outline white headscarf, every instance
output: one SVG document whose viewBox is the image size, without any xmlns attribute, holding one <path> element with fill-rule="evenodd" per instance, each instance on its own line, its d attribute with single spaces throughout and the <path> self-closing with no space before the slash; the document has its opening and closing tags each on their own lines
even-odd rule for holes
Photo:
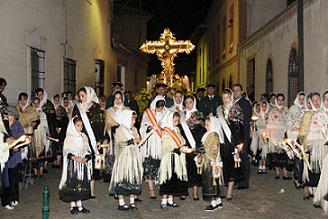
<svg viewBox="0 0 328 219">
<path fill-rule="evenodd" d="M 260 103 L 256 103 L 253 108 L 253 111 L 256 116 L 259 117 L 261 116 L 261 104 Z M 256 109 L 257 106 L 260 106 L 260 112 L 257 112 Z"/>
<path fill-rule="evenodd" d="M 113 106 L 118 108 L 119 109 L 123 109 L 124 107 L 124 101 L 125 97 L 123 92 L 121 90 L 117 90 L 113 92 Z M 121 105 L 117 105 L 115 102 L 115 95 L 118 93 L 120 93 L 122 98 L 122 103 Z"/>
<path fill-rule="evenodd" d="M 172 129 L 177 128 L 173 126 L 173 118 L 175 111 L 173 111 L 169 110 L 165 115 L 163 119 L 163 121 L 161 125 L 161 126 L 164 130 L 165 127 Z"/>
<path fill-rule="evenodd" d="M 262 102 L 261 100 L 260 107 L 260 113 L 263 120 L 265 120 L 265 115 L 268 114 L 268 113 L 270 109 L 270 105 L 267 101 L 263 100 Z M 266 106 L 266 111 L 264 112 L 263 113 L 262 106 L 263 103 L 266 103 L 267 108 Z"/>
<path fill-rule="evenodd" d="M 278 97 L 276 97 L 275 100 L 275 107 L 278 109 L 283 109 L 284 107 L 284 103 L 282 106 L 278 105 L 278 99 L 277 101 Z M 285 104 L 285 101 L 284 102 Z"/>
<path fill-rule="evenodd" d="M 326 108 L 325 106 L 324 103 L 325 101 L 324 100 L 325 96 L 324 98 L 325 93 L 328 94 L 325 92 L 328 92 L 328 91 L 326 91 L 322 94 L 322 101 L 321 108 L 322 110 L 327 112 L 328 110 L 327 106 Z"/>
<path fill-rule="evenodd" d="M 56 111 L 61 104 L 61 102 L 60 100 L 58 104 L 55 104 L 54 97 L 54 95 L 51 100 L 51 101 L 53 104 Z"/>
<path fill-rule="evenodd" d="M 206 140 L 206 139 L 210 133 L 215 132 L 219 135 L 219 137 L 220 143 L 224 143 L 224 136 L 220 122 L 218 118 L 214 116 L 209 116 L 210 122 L 210 130 L 206 132 L 203 136 L 201 140 L 203 145 Z"/>
<path fill-rule="evenodd" d="M 322 106 L 322 99 L 320 95 L 319 95 L 321 102 L 321 104 L 319 108 L 316 108 L 313 103 L 312 100 L 312 98 L 310 98 L 310 103 L 312 107 L 313 112 L 314 111 L 316 111 L 320 110 L 320 109 Z"/>
<path fill-rule="evenodd" d="M 31 104 L 33 104 L 31 105 L 35 108 L 39 115 L 41 114 L 42 110 L 41 102 L 40 98 L 36 97 L 34 97 Z M 38 108 L 36 107 L 34 103 L 34 99 L 36 99 L 40 100 L 40 103 Z"/>
<path fill-rule="evenodd" d="M 277 103 L 276 105 L 277 96 L 275 92 L 271 92 L 273 93 L 270 93 L 269 97 L 270 96 L 273 94 L 275 95 L 275 104 L 273 104 L 271 103 L 271 99 L 270 97 L 269 102 L 270 106 L 275 107 L 276 107 Z"/>
<path fill-rule="evenodd" d="M 76 117 L 72 118 L 69 122 L 67 129 L 66 135 L 67 137 L 71 137 L 75 141 L 76 145 L 81 145 L 83 144 L 83 140 L 82 133 L 77 131 L 75 127 L 75 125 L 73 121 Z"/>
<path fill-rule="evenodd" d="M 302 91 L 298 93 L 293 103 L 295 104 L 293 105 L 295 105 L 300 109 L 304 109 L 304 108 L 306 104 L 304 102 L 302 106 L 299 102 L 299 96 L 302 95 L 306 96 L 305 92 L 303 91 Z"/>
<path fill-rule="evenodd" d="M 174 109 L 178 108 L 181 112 L 184 111 L 184 106 L 183 105 L 184 99 L 184 95 L 182 95 L 182 100 L 180 104 L 177 104 L 175 98 L 173 98 L 174 104 Z"/>
<path fill-rule="evenodd" d="M 40 107 L 42 108 L 44 104 L 46 104 L 48 97 L 48 95 L 45 89 L 41 89 L 43 90 L 43 99 L 41 100 L 40 98 Z"/>
<path fill-rule="evenodd" d="M 21 104 L 21 100 L 18 101 L 19 105 L 21 109 L 21 110 L 25 110 L 30 104 L 30 99 L 31 98 L 27 97 L 26 104 L 24 106 Z"/>
<path fill-rule="evenodd" d="M 122 130 L 128 139 L 134 139 L 133 132 L 132 130 L 133 126 L 131 126 L 131 124 L 133 113 L 135 113 L 135 111 L 131 110 L 123 110 L 118 117 L 118 121 L 117 122 L 122 126 L 124 126 Z"/>
<path fill-rule="evenodd" d="M 154 110 L 155 112 L 156 110 L 156 103 L 160 100 L 164 100 L 162 101 L 166 102 L 164 96 L 160 95 L 157 95 L 151 103 L 150 106 L 150 108 Z"/>
<path fill-rule="evenodd" d="M 232 107 L 234 104 L 235 103 L 233 95 L 233 91 L 229 88 L 225 88 L 224 90 L 229 91 L 231 100 L 229 104 L 227 105 L 229 106 L 225 106 L 224 104 L 224 115 L 225 119 L 228 119 L 229 112 Z"/>
<path fill-rule="evenodd" d="M 194 103 L 193 108 L 190 110 L 186 109 L 188 108 L 185 109 L 186 113 L 185 121 L 186 120 L 188 120 L 191 116 L 192 113 L 198 111 L 196 105 L 197 104 L 196 99 L 194 96 L 191 96 L 192 100 L 193 98 Z"/>
<path fill-rule="evenodd" d="M 61 104 L 60 105 L 64 107 L 67 113 L 68 113 L 70 108 L 73 108 L 71 104 L 71 102 L 68 97 L 69 103 L 68 107 L 65 107 L 64 102 L 64 100 L 65 96 L 61 98 Z"/>
<path fill-rule="evenodd" d="M 82 111 L 86 112 L 88 111 L 88 107 L 89 103 L 93 102 L 95 103 L 99 103 L 99 100 L 93 88 L 84 86 L 84 87 L 86 91 L 87 99 L 85 103 L 81 103 L 81 107 Z"/>
</svg>

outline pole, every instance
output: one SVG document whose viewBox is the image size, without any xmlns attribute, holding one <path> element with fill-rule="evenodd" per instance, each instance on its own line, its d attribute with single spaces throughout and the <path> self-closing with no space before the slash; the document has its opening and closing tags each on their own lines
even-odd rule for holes
<svg viewBox="0 0 328 219">
<path fill-rule="evenodd" d="M 304 26 L 303 7 L 303 0 L 298 0 L 297 5 L 297 24 L 298 30 L 299 48 L 299 61 L 298 65 L 299 69 L 298 68 L 299 78 L 299 91 L 303 91 L 304 89 Z"/>
<path fill-rule="evenodd" d="M 43 192 L 43 200 L 42 215 L 42 219 L 48 219 L 49 217 L 49 210 L 50 212 L 49 203 L 49 198 L 50 194 L 49 191 L 49 187 L 47 186 L 45 186 Z"/>
</svg>

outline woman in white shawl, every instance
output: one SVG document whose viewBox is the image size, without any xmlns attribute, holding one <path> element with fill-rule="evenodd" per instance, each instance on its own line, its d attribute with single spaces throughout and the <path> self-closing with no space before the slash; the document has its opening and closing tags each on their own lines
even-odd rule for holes
<svg viewBox="0 0 328 219">
<path fill-rule="evenodd" d="M 234 157 L 235 150 L 235 146 L 237 139 L 233 137 L 232 132 L 229 126 L 228 119 L 229 121 L 229 114 L 233 106 L 235 105 L 233 97 L 233 93 L 231 89 L 225 88 L 222 94 L 223 105 L 220 105 L 217 109 L 217 116 L 220 122 L 223 132 L 224 136 L 222 145 L 220 147 L 220 152 L 223 164 L 223 170 L 224 182 L 228 184 L 228 188 L 226 198 L 227 201 L 231 201 L 233 196 L 233 189 L 235 181 L 238 181 L 238 176 L 242 174 L 241 168 L 236 166 L 236 163 Z"/>
<path fill-rule="evenodd" d="M 309 94 L 310 101 L 312 109 L 312 116 L 307 118 L 303 116 L 302 123 L 301 121 L 302 126 L 300 132 L 298 141 L 302 144 L 305 149 L 305 153 L 309 154 L 307 158 L 303 159 L 304 164 L 304 170 L 302 176 L 304 188 L 304 198 L 308 198 L 309 194 L 308 187 L 317 187 L 319 180 L 320 174 L 322 171 L 323 161 L 328 152 L 328 147 L 325 145 L 327 140 L 325 136 L 327 136 L 328 124 L 328 114 L 321 109 L 321 105 L 322 101 L 319 93 L 314 92 Z M 302 137 L 303 130 L 304 128 L 307 132 Z M 307 164 L 304 160 L 308 160 L 310 164 Z"/>
<path fill-rule="evenodd" d="M 143 171 L 142 163 L 138 145 L 137 144 L 141 141 L 137 130 L 134 126 L 137 116 L 136 112 L 131 110 L 123 110 L 117 120 L 120 125 L 116 130 L 115 139 L 117 146 L 116 157 L 114 165 L 109 191 L 110 194 L 117 194 L 119 203 L 118 210 L 126 211 L 131 210 L 137 209 L 135 202 L 135 196 L 140 194 L 141 190 Z M 123 197 L 129 194 L 130 200 L 130 206 L 126 205 L 123 198 Z"/>
<path fill-rule="evenodd" d="M 160 165 L 161 151 L 161 145 L 162 131 L 161 126 L 164 116 L 167 111 L 165 107 L 165 100 L 163 96 L 158 95 L 151 103 L 149 108 L 143 113 L 143 115 L 140 128 L 140 132 L 142 139 L 146 138 L 149 132 L 153 131 L 153 133 L 148 139 L 141 149 L 142 151 L 142 155 L 144 170 L 144 176 L 148 179 L 149 191 L 149 195 L 152 200 L 156 198 L 154 191 L 154 180 L 157 180 L 157 175 L 158 169 Z"/>
<path fill-rule="evenodd" d="M 211 204 L 205 208 L 205 211 L 212 211 L 223 206 L 221 201 L 220 192 L 222 195 L 221 187 L 222 189 L 224 185 L 223 172 L 223 164 L 221 159 L 220 150 L 220 143 L 224 143 L 224 136 L 222 128 L 219 119 L 213 116 L 208 116 L 205 120 L 205 127 L 207 131 L 202 138 L 202 147 L 201 154 L 196 157 L 200 157 L 200 159 L 196 159 L 196 163 L 199 167 L 202 174 L 202 183 L 203 181 L 202 191 L 203 199 L 206 201 L 211 201 Z"/>
<path fill-rule="evenodd" d="M 304 111 L 303 110 L 305 107 L 305 98 L 306 94 L 303 92 L 299 92 L 296 97 L 293 103 L 294 103 L 289 109 L 287 120 L 287 133 L 288 139 L 292 140 L 296 140 L 299 131 L 300 125 L 303 115 Z"/>
<path fill-rule="evenodd" d="M 270 109 L 269 105 L 267 101 L 263 101 L 259 104 L 259 113 L 256 109 L 256 106 L 253 107 L 254 115 L 253 120 L 254 124 L 254 128 L 252 140 L 251 145 L 251 151 L 252 149 L 254 155 L 259 161 L 259 165 L 258 174 L 266 174 L 266 169 L 265 162 L 268 151 L 267 141 L 265 132 L 266 130 L 267 121 L 268 117 L 268 113 Z"/>
<path fill-rule="evenodd" d="M 328 155 L 326 155 L 323 160 L 322 165 L 320 179 L 316 189 L 314 193 L 313 204 L 317 207 L 321 206 L 326 214 L 328 214 Z M 323 100 L 321 110 L 328 115 L 328 91 L 327 91 L 323 93 Z M 326 141 L 325 145 L 327 148 L 328 144 L 328 139 L 327 128 L 326 131 Z"/>
<path fill-rule="evenodd" d="M 159 170 L 159 174 L 160 194 L 163 196 L 161 204 L 161 209 L 166 209 L 167 206 L 174 207 L 180 207 L 173 200 L 173 196 L 186 196 L 188 193 L 187 179 L 186 157 L 184 153 L 187 152 L 187 148 L 189 148 L 185 146 L 185 140 L 181 134 L 178 125 L 180 121 L 180 115 L 178 112 L 170 111 L 165 114 L 162 125 L 163 130 L 162 137 L 162 147 L 161 162 Z"/>
<path fill-rule="evenodd" d="M 292 179 L 288 174 L 287 168 L 292 168 L 290 160 L 282 147 L 283 142 L 285 137 L 287 119 L 288 111 L 288 107 L 284 106 L 285 97 L 282 93 L 278 93 L 276 99 L 276 106 L 270 110 L 267 121 L 266 133 L 268 134 L 269 142 L 269 151 L 272 155 L 272 165 L 275 169 L 276 174 L 275 179 L 280 179 L 280 168 L 284 169 L 283 170 L 283 179 L 288 180 Z"/>
<path fill-rule="evenodd" d="M 187 145 L 191 147 L 194 153 L 187 154 L 186 157 L 188 176 L 188 184 L 189 188 L 193 187 L 193 200 L 198 202 L 199 198 L 198 191 L 198 187 L 202 185 L 201 175 L 197 173 L 197 168 L 194 159 L 196 155 L 196 149 L 201 148 L 201 141 L 202 137 L 206 131 L 204 124 L 204 118 L 202 113 L 197 110 L 196 106 L 197 102 L 194 96 L 191 95 L 186 97 L 184 102 L 186 107 L 183 118 L 181 122 L 181 125 L 185 134 L 187 138 Z M 181 198 L 184 199 L 184 197 Z"/>
<path fill-rule="evenodd" d="M 104 115 L 102 110 L 99 104 L 99 101 L 95 92 L 93 88 L 89 87 L 81 87 L 77 93 L 79 98 L 78 98 L 80 102 L 75 105 L 73 111 L 72 116 L 78 116 L 82 118 L 83 124 L 83 132 L 88 136 L 89 140 L 89 144 L 92 152 L 92 157 L 94 161 L 95 155 L 98 154 L 101 149 L 100 144 L 107 144 L 109 137 L 104 131 L 105 124 L 104 119 Z M 91 186 L 91 198 L 95 198 L 95 194 L 94 189 L 95 180 L 101 179 L 99 170 L 94 169 L 92 179 L 90 184 Z"/>
<path fill-rule="evenodd" d="M 103 173 L 103 179 L 105 182 L 109 182 L 112 171 L 113 165 L 115 160 L 115 156 L 118 148 L 116 147 L 115 138 L 115 131 L 119 124 L 117 122 L 120 116 L 124 110 L 129 110 L 129 107 L 124 106 L 124 95 L 122 91 L 118 90 L 113 93 L 113 106 L 104 111 L 105 113 L 105 128 L 107 132 L 110 137 L 109 146 L 108 150 L 106 152 L 105 163 L 105 167 Z"/>
<path fill-rule="evenodd" d="M 63 155 L 63 168 L 61 180 L 59 186 L 60 195 L 60 199 L 66 202 L 70 202 L 70 210 L 71 214 L 86 213 L 90 213 L 90 211 L 82 206 L 82 201 L 91 197 L 90 181 L 92 174 L 92 164 L 91 153 L 87 136 L 82 132 L 83 125 L 81 117 L 75 117 L 70 120 L 67 131 L 67 134 L 64 142 Z"/>
<path fill-rule="evenodd" d="M 176 91 L 174 94 L 173 98 L 174 104 L 170 109 L 174 111 L 175 111 L 179 112 L 181 116 L 182 116 L 185 109 L 185 106 L 183 104 L 184 100 L 184 96 L 182 92 L 180 91 Z"/>
</svg>

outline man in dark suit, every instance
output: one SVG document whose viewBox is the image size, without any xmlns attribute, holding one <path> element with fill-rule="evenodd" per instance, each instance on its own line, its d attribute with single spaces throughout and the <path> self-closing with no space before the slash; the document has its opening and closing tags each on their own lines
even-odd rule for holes
<svg viewBox="0 0 328 219">
<path fill-rule="evenodd" d="M 245 170 L 246 176 L 245 180 L 238 183 L 239 184 L 237 188 L 240 189 L 245 189 L 249 188 L 250 166 L 249 156 L 250 154 L 249 144 L 250 138 L 250 123 L 252 112 L 252 108 L 250 103 L 243 95 L 243 89 L 242 85 L 238 84 L 234 84 L 232 88 L 234 98 L 236 103 L 241 107 L 243 114 L 244 136 L 244 147 L 241 153 L 241 159 L 245 166 Z"/>
<path fill-rule="evenodd" d="M 164 96 L 165 100 L 165 107 L 168 108 L 169 108 L 174 105 L 174 103 L 172 99 L 166 96 L 167 89 L 167 85 L 166 85 L 162 83 L 157 83 L 155 86 L 156 94 L 159 95 Z M 153 97 L 149 100 L 148 104 L 148 108 L 149 107 L 151 103 L 154 99 L 154 97 Z"/>
<path fill-rule="evenodd" d="M 108 96 L 106 103 L 105 109 L 109 109 L 107 108 L 114 106 L 114 100 L 113 93 L 118 90 L 122 91 L 123 93 L 123 84 L 120 82 L 114 82 L 112 85 L 112 94 Z M 125 97 L 124 100 L 124 105 L 127 106 L 127 101 Z"/>
<path fill-rule="evenodd" d="M 196 92 L 196 96 L 197 104 L 199 104 L 199 103 L 204 96 L 204 94 L 206 90 L 205 88 L 201 87 L 202 88 L 198 88 Z"/>
<path fill-rule="evenodd" d="M 203 97 L 200 102 L 199 102 L 197 107 L 199 111 L 203 113 L 204 117 L 211 115 L 215 116 L 217 107 L 222 104 L 222 100 L 220 96 L 215 95 L 216 91 L 216 85 L 212 84 L 209 84 L 206 86 L 207 90 L 207 96 Z"/>
</svg>

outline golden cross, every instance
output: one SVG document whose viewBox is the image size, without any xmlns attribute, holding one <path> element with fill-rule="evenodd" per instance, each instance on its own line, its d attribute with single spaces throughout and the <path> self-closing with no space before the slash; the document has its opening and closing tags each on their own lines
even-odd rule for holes
<svg viewBox="0 0 328 219">
<path fill-rule="evenodd" d="M 176 40 L 169 28 L 166 28 L 160 37 L 160 41 L 146 41 L 140 48 L 140 50 L 146 53 L 154 54 L 155 52 L 159 60 L 163 62 L 161 64 L 163 68 L 162 74 L 163 76 L 163 83 L 168 85 L 170 87 L 172 86 L 174 71 L 174 64 L 173 60 L 177 55 L 177 53 L 184 53 L 188 54 L 196 47 L 188 40 Z"/>
</svg>

